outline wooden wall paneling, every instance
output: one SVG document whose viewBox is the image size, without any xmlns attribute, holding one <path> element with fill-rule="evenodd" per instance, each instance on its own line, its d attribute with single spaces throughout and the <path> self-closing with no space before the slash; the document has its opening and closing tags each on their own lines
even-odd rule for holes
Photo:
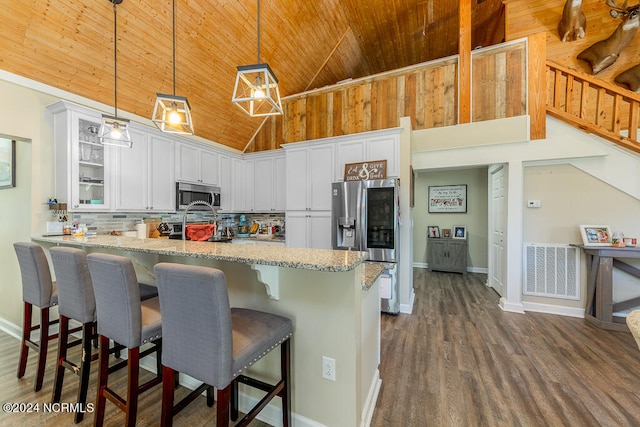
<svg viewBox="0 0 640 427">
<path fill-rule="evenodd" d="M 443 126 L 451 126 L 458 123 L 458 95 L 459 91 L 458 80 L 458 69 L 456 61 L 451 61 L 445 65 L 445 73 L 446 79 L 445 92 L 447 95 L 445 99 L 446 101 L 444 107 L 444 121 Z"/>
<path fill-rule="evenodd" d="M 342 127 L 343 111 L 343 105 L 344 91 L 338 90 L 333 93 L 333 136 L 340 136 L 344 134 Z"/>
<path fill-rule="evenodd" d="M 547 46 L 545 33 L 538 33 L 530 36 L 527 43 L 528 54 L 527 61 L 528 66 L 527 70 L 528 78 L 528 104 L 527 108 L 530 119 L 530 139 L 534 140 L 546 138 L 546 99 L 544 96 L 546 92 L 546 70 Z"/>
<path fill-rule="evenodd" d="M 400 118 L 405 117 L 406 96 L 405 89 L 406 80 L 405 76 L 399 76 L 395 78 L 397 95 L 396 106 L 396 120 L 391 127 L 398 127 L 400 124 Z"/>
<path fill-rule="evenodd" d="M 471 52 L 472 48 L 471 43 L 472 30 L 471 17 L 471 0 L 459 0 L 459 33 L 458 52 L 460 60 L 459 70 L 460 90 L 459 123 L 469 123 L 471 120 L 471 98 L 472 94 L 471 81 Z"/>
<path fill-rule="evenodd" d="M 418 127 L 417 120 L 417 74 L 414 72 L 408 74 L 403 77 L 405 89 L 404 106 L 404 117 L 411 117 L 412 129 L 421 129 Z"/>
</svg>

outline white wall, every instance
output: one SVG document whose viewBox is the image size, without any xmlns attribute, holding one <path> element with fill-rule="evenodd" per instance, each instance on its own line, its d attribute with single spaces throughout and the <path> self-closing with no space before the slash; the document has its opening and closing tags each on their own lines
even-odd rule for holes
<svg viewBox="0 0 640 427">
<path fill-rule="evenodd" d="M 56 98 L 0 79 L 0 92 L 4 101 L 0 104 L 0 132 L 5 137 L 17 139 L 16 174 L 16 188 L 0 190 L 0 262 L 2 297 L 0 301 L 0 317 L 14 325 L 22 325 L 22 297 L 20 271 L 12 244 L 16 241 L 30 241 L 33 229 L 39 227 L 51 218 L 45 201 L 53 195 L 53 157 L 52 130 L 45 118 L 45 106 Z M 9 327 L 10 332 L 18 332 L 9 325 L 0 324 L 0 327 Z"/>
</svg>

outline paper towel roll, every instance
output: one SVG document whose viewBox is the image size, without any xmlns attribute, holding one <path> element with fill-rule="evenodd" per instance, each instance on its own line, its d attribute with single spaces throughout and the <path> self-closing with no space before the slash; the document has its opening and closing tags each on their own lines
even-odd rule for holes
<svg viewBox="0 0 640 427">
<path fill-rule="evenodd" d="M 137 236 L 137 238 L 140 239 L 146 239 L 147 237 L 147 225 L 146 223 L 136 224 Z"/>
</svg>

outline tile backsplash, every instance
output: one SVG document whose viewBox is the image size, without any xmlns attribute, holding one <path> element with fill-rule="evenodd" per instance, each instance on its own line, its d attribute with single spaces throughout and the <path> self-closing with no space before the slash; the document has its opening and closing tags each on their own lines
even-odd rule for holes
<svg viewBox="0 0 640 427">
<path fill-rule="evenodd" d="M 86 224 L 89 230 L 95 230 L 97 234 L 108 234 L 112 231 L 135 231 L 135 225 L 148 218 L 156 218 L 163 222 L 182 222 L 182 213 L 159 213 L 155 214 L 141 213 L 69 213 L 70 222 L 77 224 Z M 253 222 L 268 223 L 274 225 L 280 225 L 284 234 L 285 217 L 284 213 L 244 213 L 249 225 Z M 217 220 L 220 227 L 231 227 L 234 231 L 236 235 L 241 213 L 218 213 Z M 197 211 L 188 213 L 188 222 L 207 222 L 213 219 L 213 213 L 205 211 L 201 212 Z"/>
</svg>

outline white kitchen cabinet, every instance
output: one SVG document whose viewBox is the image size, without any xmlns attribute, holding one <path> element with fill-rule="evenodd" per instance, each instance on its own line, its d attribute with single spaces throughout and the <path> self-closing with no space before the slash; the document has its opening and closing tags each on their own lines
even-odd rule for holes
<svg viewBox="0 0 640 427">
<path fill-rule="evenodd" d="M 241 201 L 237 201 L 243 193 L 243 179 L 239 179 L 235 175 L 236 168 L 242 168 L 243 163 L 241 159 L 230 155 L 220 154 L 219 159 L 220 182 L 221 194 L 221 209 L 227 211 L 238 209 L 237 205 L 241 205 Z"/>
<path fill-rule="evenodd" d="M 250 154 L 244 161 L 245 174 L 244 172 L 245 187 L 244 210 L 258 212 L 263 212 L 284 211 L 285 207 L 285 161 L 284 154 L 279 150 L 270 150 L 272 151 Z"/>
<path fill-rule="evenodd" d="M 348 136 L 335 138 L 336 150 L 336 166 L 335 181 L 343 181 L 345 164 L 379 160 L 387 160 L 387 177 L 392 178 L 399 177 L 399 154 L 400 132 L 398 128 L 388 130 L 369 132 L 355 136 Z"/>
<path fill-rule="evenodd" d="M 232 161 L 233 165 L 232 169 L 234 188 L 235 193 L 233 199 L 233 205 L 231 209 L 235 210 L 240 211 L 245 209 L 244 204 L 244 194 L 246 190 L 244 172 L 244 161 L 240 158 L 233 158 Z"/>
<path fill-rule="evenodd" d="M 334 175 L 334 146 L 330 143 L 321 143 L 308 146 L 298 146 L 285 150 L 286 156 L 286 205 L 287 211 L 292 210 L 331 210 L 331 186 Z"/>
<path fill-rule="evenodd" d="M 136 129 L 132 127 L 130 131 L 132 138 L 133 144 L 131 149 L 119 149 L 115 154 L 115 209 L 121 211 L 158 211 L 162 212 L 175 211 L 175 172 L 174 140 L 140 129 Z"/>
<path fill-rule="evenodd" d="M 283 153 L 274 158 L 274 174 L 273 197 L 273 210 L 277 211 L 284 212 L 286 208 L 286 159 Z"/>
<path fill-rule="evenodd" d="M 177 179 L 183 181 L 208 184 L 213 185 L 219 185 L 220 178 L 219 169 L 219 153 L 215 151 L 203 147 L 190 144 L 180 141 L 177 146 L 177 154 L 178 162 Z"/>
<path fill-rule="evenodd" d="M 128 150 L 128 149 L 102 145 L 98 140 L 98 134 L 101 122 L 101 114 L 64 101 L 60 101 L 47 107 L 53 116 L 54 136 L 55 186 L 55 195 L 59 202 L 68 203 L 68 209 L 72 211 L 102 211 L 109 210 L 110 206 L 112 186 L 111 175 L 111 150 Z"/>
<path fill-rule="evenodd" d="M 244 186 L 243 193 L 243 210 L 250 212 L 254 212 L 255 196 L 255 164 L 254 160 L 250 159 L 244 159 L 243 164 L 243 180 Z"/>
<path fill-rule="evenodd" d="M 331 249 L 331 211 L 318 211 L 314 212 L 300 211 L 286 212 L 286 237 L 287 247 L 298 248 Z"/>
</svg>

